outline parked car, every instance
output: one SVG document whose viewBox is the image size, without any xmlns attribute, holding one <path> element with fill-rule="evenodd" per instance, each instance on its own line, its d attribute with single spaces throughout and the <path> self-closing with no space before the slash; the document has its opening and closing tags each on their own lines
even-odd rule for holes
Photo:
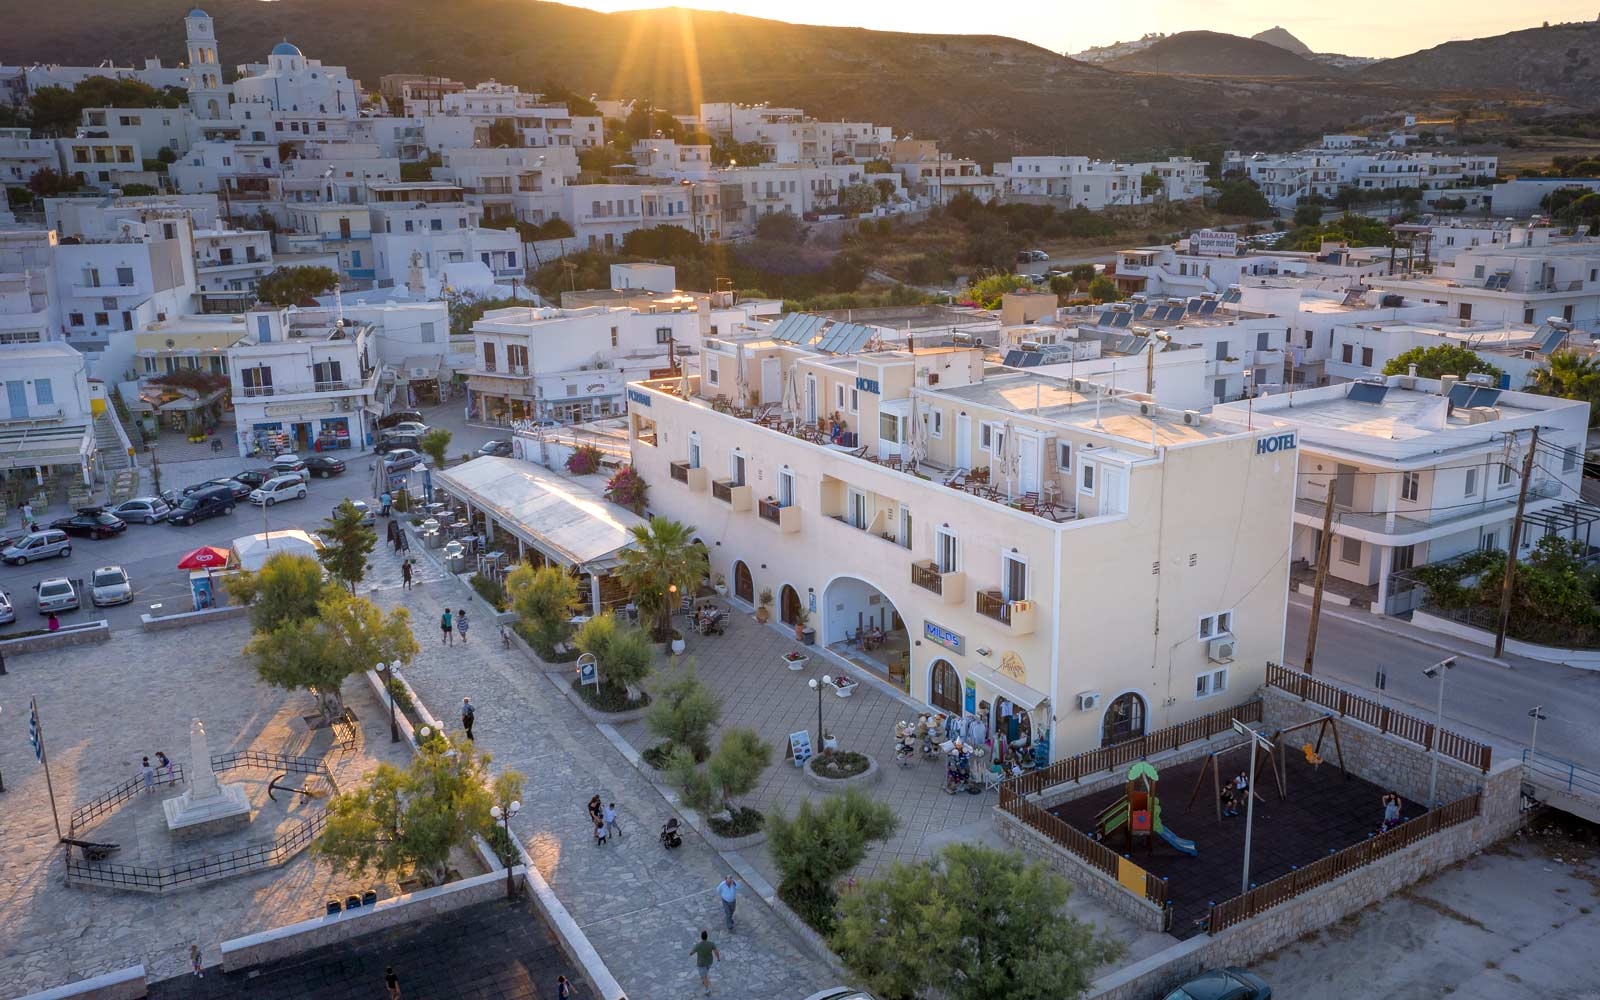
<svg viewBox="0 0 1600 1000">
<path fill-rule="evenodd" d="M 356 508 L 358 512 L 362 514 L 362 523 L 369 528 L 375 526 L 376 517 L 372 506 L 362 500 L 345 499 L 345 502 Z M 333 511 L 334 516 L 338 514 L 338 506 Z"/>
<path fill-rule="evenodd" d="M 70 535 L 87 537 L 95 540 L 125 531 L 127 526 L 125 521 L 99 507 L 85 507 L 69 517 L 58 519 L 50 524 L 50 528 L 63 531 Z"/>
<path fill-rule="evenodd" d="M 273 470 L 266 468 L 256 468 L 242 471 L 231 478 L 248 486 L 252 489 L 256 488 L 274 475 Z"/>
<path fill-rule="evenodd" d="M 134 595 L 130 580 L 125 570 L 119 566 L 106 566 L 95 569 L 91 574 L 89 590 L 92 604 L 97 607 L 110 606 L 132 602 Z"/>
<path fill-rule="evenodd" d="M 1041 250 L 1034 249 L 1018 251 L 1017 260 L 1020 263 L 1041 262 L 1050 260 L 1049 254 Z"/>
<path fill-rule="evenodd" d="M 411 449 L 399 449 L 386 454 L 384 458 L 386 468 L 391 471 L 398 471 L 412 468 L 422 465 L 425 461 L 425 456 L 419 452 Z"/>
<path fill-rule="evenodd" d="M 225 487 L 229 489 L 235 499 L 242 499 L 248 495 L 252 487 L 244 483 L 234 479 L 222 477 L 195 484 L 185 488 L 183 492 L 184 496 L 191 495 L 198 490 L 217 487 Z"/>
<path fill-rule="evenodd" d="M 67 610 L 77 610 L 80 606 L 79 598 L 73 583 L 68 579 L 63 577 L 47 579 L 35 585 L 37 606 L 40 614 L 45 614 Z"/>
<path fill-rule="evenodd" d="M 304 464 L 308 473 L 314 477 L 327 478 L 342 474 L 346 469 L 346 464 L 341 460 L 322 455 L 314 455 L 305 459 Z"/>
<path fill-rule="evenodd" d="M 1163 1000 L 1270 1000 L 1272 994 L 1270 986 L 1261 978 L 1242 968 L 1236 967 L 1226 967 L 1205 972 L 1189 980 L 1166 994 Z"/>
<path fill-rule="evenodd" d="M 161 497 L 150 496 L 133 498 L 122 502 L 113 507 L 109 508 L 109 512 L 128 522 L 137 522 L 151 524 L 164 520 L 170 512 L 171 508 Z"/>
<path fill-rule="evenodd" d="M 511 457 L 513 453 L 512 442 L 508 440 L 498 439 L 485 443 L 477 452 L 478 456 Z"/>
<path fill-rule="evenodd" d="M 184 497 L 168 516 L 168 521 L 173 524 L 182 525 L 192 525 L 202 520 L 231 513 L 234 509 L 237 502 L 230 487 L 211 486 Z"/>
<path fill-rule="evenodd" d="M 407 434 L 395 434 L 381 438 L 376 448 L 377 453 L 382 454 L 403 449 L 420 450 L 420 436 Z"/>
<path fill-rule="evenodd" d="M 14 545 L 0 553 L 6 562 L 15 565 L 23 565 L 29 562 L 53 556 L 65 558 L 71 555 L 71 544 L 69 536 L 64 531 L 57 529 L 47 529 L 28 533 Z"/>
<path fill-rule="evenodd" d="M 15 527 L 0 527 L 0 551 L 16 544 L 29 533 L 29 528 L 25 525 Z"/>
<path fill-rule="evenodd" d="M 275 477 L 262 484 L 262 486 L 251 492 L 248 499 L 251 504 L 270 506 L 281 500 L 304 499 L 307 494 L 307 488 L 303 480 L 297 475 L 284 475 Z"/>
<path fill-rule="evenodd" d="M 16 622 L 15 611 L 8 593 L 0 590 L 0 624 L 8 624 Z"/>
<path fill-rule="evenodd" d="M 809 996 L 805 1000 L 875 1000 L 867 991 L 843 987 L 834 987 L 819 991 Z"/>
<path fill-rule="evenodd" d="M 420 424 L 424 422 L 424 414 L 414 410 L 396 410 L 386 414 L 378 419 L 377 426 L 380 430 L 387 430 L 401 423 L 411 422 Z"/>
<path fill-rule="evenodd" d="M 428 432 L 430 428 L 427 424 L 417 421 L 402 421 L 385 430 L 385 436 L 402 435 L 413 435 L 419 437 Z"/>
<path fill-rule="evenodd" d="M 287 473 L 304 473 L 307 468 L 306 462 L 297 455 L 292 453 L 286 453 L 277 456 L 271 464 L 270 468 L 274 476 L 280 476 Z"/>
</svg>

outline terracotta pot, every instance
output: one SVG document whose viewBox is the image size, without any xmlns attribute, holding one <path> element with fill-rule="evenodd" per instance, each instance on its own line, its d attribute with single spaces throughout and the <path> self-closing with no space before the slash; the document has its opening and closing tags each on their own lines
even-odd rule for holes
<svg viewBox="0 0 1600 1000">
<path fill-rule="evenodd" d="M 755 617 L 758 623 L 765 624 L 770 620 L 770 610 L 765 606 L 759 606 L 755 613 Z"/>
</svg>

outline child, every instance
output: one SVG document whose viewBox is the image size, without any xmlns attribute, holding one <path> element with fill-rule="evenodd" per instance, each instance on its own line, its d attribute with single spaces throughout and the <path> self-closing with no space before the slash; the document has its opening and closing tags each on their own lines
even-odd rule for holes
<svg viewBox="0 0 1600 1000">
<path fill-rule="evenodd" d="M 598 822 L 595 827 L 595 838 L 597 846 L 604 846 L 607 842 L 607 830 L 604 822 Z"/>
<path fill-rule="evenodd" d="M 203 977 L 201 951 L 197 944 L 191 944 L 190 953 L 190 957 L 192 969 L 192 974 L 197 977 Z"/>
<path fill-rule="evenodd" d="M 1238 815 L 1233 788 L 1231 783 L 1224 786 L 1221 793 L 1222 816 L 1226 817 L 1234 817 Z"/>
</svg>

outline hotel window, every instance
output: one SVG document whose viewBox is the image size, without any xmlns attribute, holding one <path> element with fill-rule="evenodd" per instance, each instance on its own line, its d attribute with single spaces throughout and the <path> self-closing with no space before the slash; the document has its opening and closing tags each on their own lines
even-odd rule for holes
<svg viewBox="0 0 1600 1000">
<path fill-rule="evenodd" d="M 692 469 L 697 469 L 701 467 L 702 459 L 700 437 L 698 432 L 691 432 L 689 437 L 688 466 Z"/>
<path fill-rule="evenodd" d="M 1071 452 L 1072 446 L 1070 442 L 1057 442 L 1056 455 L 1057 467 L 1059 471 L 1071 473 Z"/>
<path fill-rule="evenodd" d="M 714 387 L 720 385 L 720 369 L 715 363 L 706 369 L 709 377 L 709 384 Z"/>
<path fill-rule="evenodd" d="M 1202 699 L 1226 692 L 1228 684 L 1228 668 L 1222 668 L 1202 674 L 1196 676 L 1196 699 Z"/>
<path fill-rule="evenodd" d="M 1420 474 L 1416 472 L 1402 473 L 1400 496 L 1403 501 L 1413 503 L 1417 502 L 1420 494 Z"/>
<path fill-rule="evenodd" d="M 1080 491 L 1088 495 L 1093 495 L 1095 491 L 1095 465 L 1086 462 L 1081 468 L 1081 472 Z"/>
<path fill-rule="evenodd" d="M 1345 537 L 1341 539 L 1340 557 L 1341 561 L 1352 564 L 1360 564 L 1362 544 L 1358 539 Z"/>
<path fill-rule="evenodd" d="M 1472 467 L 1465 470 L 1465 484 L 1464 495 L 1468 497 L 1477 495 L 1477 467 Z"/>
<path fill-rule="evenodd" d="M 849 389 L 849 412 L 854 414 L 859 412 L 859 390 L 853 387 Z"/>
<path fill-rule="evenodd" d="M 927 419 L 930 436 L 935 439 L 942 439 L 942 411 L 938 410 L 931 410 L 928 414 Z"/>
<path fill-rule="evenodd" d="M 864 531 L 868 525 L 867 502 L 865 494 L 858 490 L 850 489 L 847 498 L 847 521 L 851 526 Z"/>
<path fill-rule="evenodd" d="M 731 484 L 735 486 L 745 486 L 746 464 L 745 457 L 736 451 L 729 456 L 730 478 Z"/>
<path fill-rule="evenodd" d="M 612 348 L 617 348 L 619 341 L 619 334 L 618 329 L 615 325 L 610 328 L 610 343 Z M 714 328 L 712 333 L 715 333 Z"/>
<path fill-rule="evenodd" d="M 656 342 L 659 344 L 667 344 L 673 341 L 673 329 L 670 327 L 658 327 L 656 330 Z"/>
<path fill-rule="evenodd" d="M 1578 449 L 1573 447 L 1568 447 L 1563 450 L 1562 469 L 1563 472 L 1571 472 L 1577 467 L 1578 459 Z"/>
<path fill-rule="evenodd" d="M 1515 476 L 1515 472 L 1512 466 L 1506 463 L 1500 463 L 1498 467 L 1498 476 L 1497 485 L 1501 487 L 1507 487 L 1513 483 Z"/>
<path fill-rule="evenodd" d="M 1214 636 L 1231 634 L 1232 611 L 1224 611 L 1208 616 L 1204 616 L 1199 619 L 1198 635 L 1200 639 L 1208 639 Z"/>
<path fill-rule="evenodd" d="M 794 506 L 796 495 L 796 482 L 794 472 L 788 469 L 781 469 L 778 475 L 778 481 L 777 498 L 779 506 L 785 508 Z"/>
<path fill-rule="evenodd" d="M 1025 559 L 1013 553 L 1003 553 L 1002 558 L 1002 587 L 1004 600 L 1010 602 L 1027 600 L 1029 595 L 1028 565 Z"/>
<path fill-rule="evenodd" d="M 952 573 L 958 571 L 958 543 L 956 533 L 949 528 L 941 527 L 935 531 L 935 546 L 936 556 L 935 561 L 941 573 Z"/>
</svg>

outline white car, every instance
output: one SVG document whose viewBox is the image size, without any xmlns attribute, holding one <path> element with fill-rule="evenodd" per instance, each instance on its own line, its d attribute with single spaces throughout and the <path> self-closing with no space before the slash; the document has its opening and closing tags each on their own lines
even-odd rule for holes
<svg viewBox="0 0 1600 1000">
<path fill-rule="evenodd" d="M 404 421 L 396 424 L 384 431 L 385 435 L 390 436 L 402 434 L 420 436 L 427 433 L 430 429 L 428 425 L 412 421 Z"/>
<path fill-rule="evenodd" d="M 153 496 L 132 498 L 109 508 L 109 512 L 127 522 L 133 523 L 154 524 L 165 520 L 172 509 L 162 498 Z"/>
<path fill-rule="evenodd" d="M 66 578 L 50 578 L 36 585 L 38 612 L 42 614 L 48 614 L 53 612 L 78 609 L 80 605 L 78 596 L 72 582 Z"/>
<path fill-rule="evenodd" d="M 15 611 L 8 594 L 0 590 L 0 624 L 7 624 L 15 622 Z"/>
<path fill-rule="evenodd" d="M 296 474 L 274 476 L 251 492 L 248 498 L 251 504 L 270 506 L 281 500 L 296 499 L 304 499 L 307 495 L 307 488 L 303 480 Z"/>
<path fill-rule="evenodd" d="M 91 575 L 89 588 L 92 604 L 97 607 L 112 606 L 131 602 L 134 595 L 130 580 L 125 570 L 119 566 L 106 566 L 95 569 Z"/>
</svg>

